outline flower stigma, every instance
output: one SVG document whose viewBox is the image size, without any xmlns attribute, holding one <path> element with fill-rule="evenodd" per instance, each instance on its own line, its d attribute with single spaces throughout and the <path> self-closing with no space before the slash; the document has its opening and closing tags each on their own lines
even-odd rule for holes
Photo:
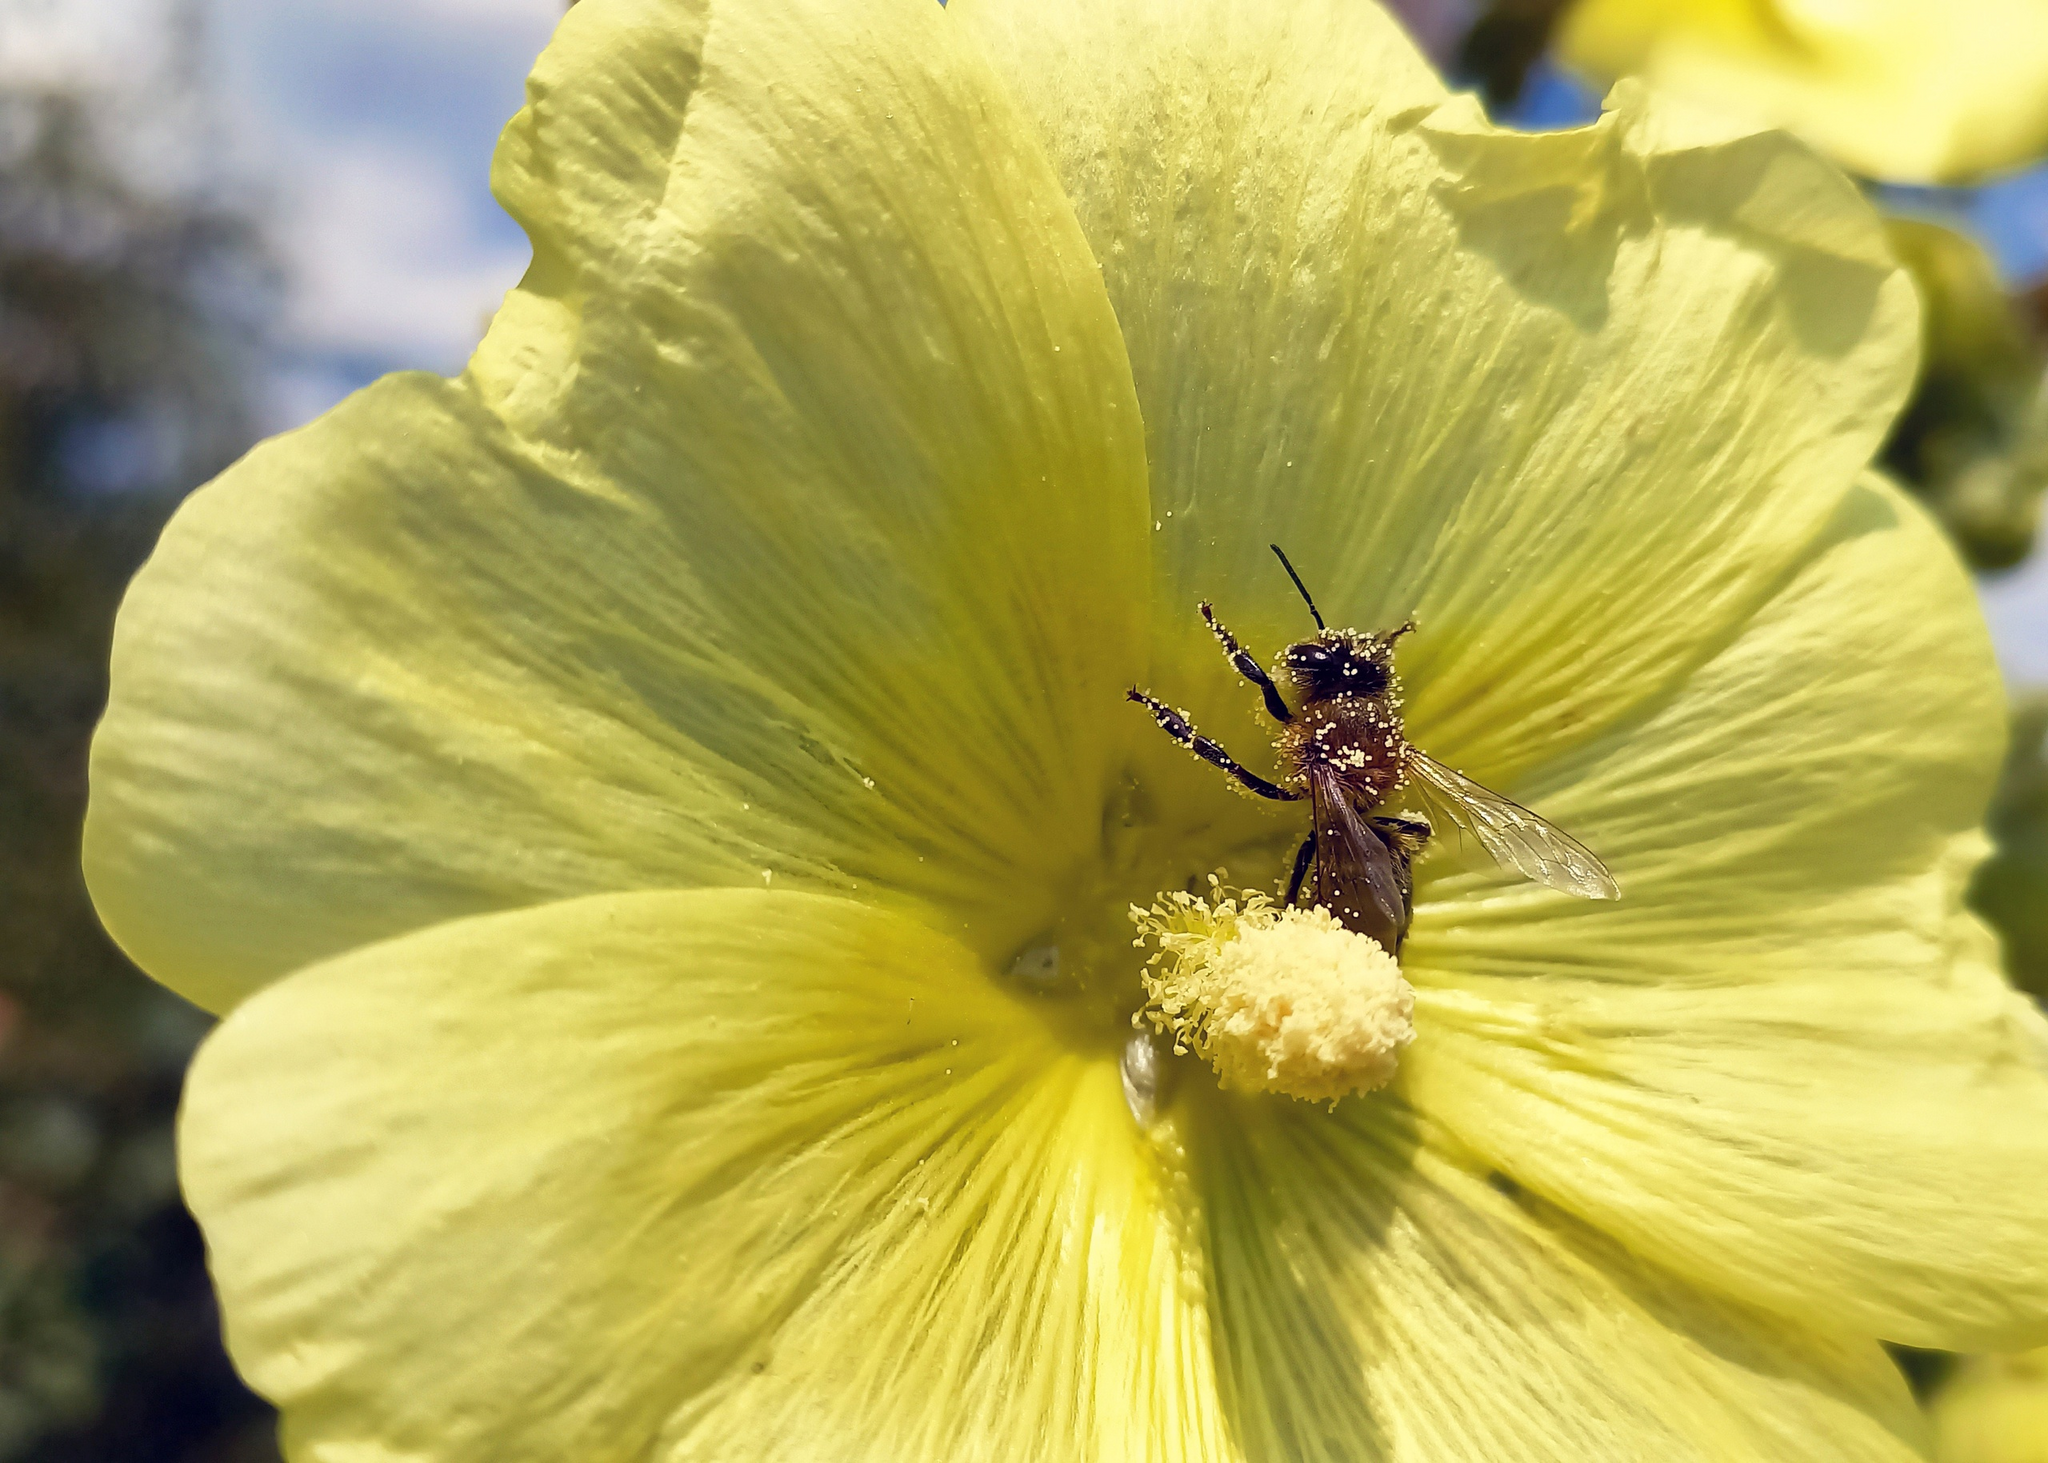
<svg viewBox="0 0 2048 1463">
<path fill-rule="evenodd" d="M 1234 890 L 1211 874 L 1207 897 L 1177 890 L 1163 895 L 1148 908 L 1132 905 L 1129 913 L 1139 932 L 1135 944 L 1157 946 L 1141 974 L 1148 1001 L 1132 1019 L 1171 1037 L 1175 1054 L 1194 1052 L 1215 1068 L 1225 1086 L 1327 1102 L 1384 1087 L 1395 1075 L 1400 1050 L 1413 1040 L 1413 991 L 1394 956 L 1368 936 L 1345 929 L 1326 908 L 1284 908 L 1263 892 Z"/>
</svg>

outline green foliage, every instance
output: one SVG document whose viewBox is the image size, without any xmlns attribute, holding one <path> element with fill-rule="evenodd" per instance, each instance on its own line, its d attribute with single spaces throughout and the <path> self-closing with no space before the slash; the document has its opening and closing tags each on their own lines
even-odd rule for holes
<svg viewBox="0 0 2048 1463">
<path fill-rule="evenodd" d="M 2015 705 L 2011 746 L 1990 816 L 1990 828 L 1996 844 L 1996 854 L 1980 869 L 1971 892 L 1972 905 L 2001 932 L 2005 942 L 2008 971 L 2015 983 L 2039 997 L 2048 998 L 2048 692 L 2034 692 Z"/>
<path fill-rule="evenodd" d="M 1885 449 L 1885 463 L 1930 504 L 1974 568 L 2008 568 L 2026 557 L 2034 541 L 2041 497 L 2048 484 L 2048 400 L 2042 389 L 2043 351 L 2021 306 L 2007 295 L 1992 263 L 1976 243 L 1938 223 L 1895 217 L 1887 225 L 1893 249 L 1912 273 L 1922 295 L 1924 357 L 1915 393 Z"/>
<path fill-rule="evenodd" d="M 0 96 L 0 121 L 15 147 L 0 151 L 0 748 L 0 1193 L 0 1460 L 42 1463 L 153 1457 L 248 1463 L 274 1455 L 267 1412 L 236 1383 L 222 1355 L 198 1240 L 177 1194 L 170 1132 L 184 1063 L 206 1024 L 200 1013 L 135 972 L 98 927 L 78 872 L 87 742 L 105 696 L 106 651 L 116 602 L 180 494 L 229 460 L 252 435 L 244 393 L 268 269 L 249 219 L 215 201 L 145 195 L 113 168 L 77 96 Z"/>
</svg>

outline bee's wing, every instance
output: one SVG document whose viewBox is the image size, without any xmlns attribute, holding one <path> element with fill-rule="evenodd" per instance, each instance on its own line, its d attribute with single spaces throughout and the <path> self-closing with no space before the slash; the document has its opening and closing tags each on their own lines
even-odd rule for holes
<svg viewBox="0 0 2048 1463">
<path fill-rule="evenodd" d="M 1315 849 L 1314 903 L 1329 909 L 1348 927 L 1370 934 L 1389 950 L 1397 948 L 1409 922 L 1409 899 L 1394 858 L 1379 834 L 1360 818 L 1340 780 L 1329 768 L 1314 768 L 1309 775 Z"/>
<path fill-rule="evenodd" d="M 1604 864 L 1586 847 L 1538 815 L 1410 746 L 1404 764 L 1408 779 L 1430 812 L 1471 834 L 1496 862 L 1552 887 L 1587 899 L 1617 899 L 1620 888 Z"/>
</svg>

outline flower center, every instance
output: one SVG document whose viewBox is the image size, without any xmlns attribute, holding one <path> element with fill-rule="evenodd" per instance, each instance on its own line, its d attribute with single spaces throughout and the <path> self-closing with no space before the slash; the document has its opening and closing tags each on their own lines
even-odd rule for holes
<svg viewBox="0 0 2048 1463">
<path fill-rule="evenodd" d="M 1396 1071 L 1399 1050 L 1413 1039 L 1413 992 L 1394 957 L 1371 938 L 1343 928 L 1326 909 L 1281 908 L 1265 893 L 1233 891 L 1212 875 L 1207 898 L 1177 891 L 1129 912 L 1140 933 L 1136 944 L 1157 946 L 1142 975 L 1148 1002 L 1133 1018 L 1171 1036 L 1176 1053 L 1192 1051 L 1213 1065 L 1226 1087 L 1277 1092 L 1308 1100 L 1327 1101 L 1384 1087 Z"/>
</svg>

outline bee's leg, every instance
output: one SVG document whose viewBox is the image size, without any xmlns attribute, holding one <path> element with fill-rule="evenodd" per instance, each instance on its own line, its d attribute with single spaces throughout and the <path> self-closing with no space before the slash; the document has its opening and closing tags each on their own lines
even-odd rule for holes
<svg viewBox="0 0 2048 1463">
<path fill-rule="evenodd" d="M 1260 688 L 1268 714 L 1283 725 L 1292 721 L 1292 714 L 1269 675 L 1216 618 L 1209 603 L 1203 601 L 1199 607 L 1201 615 L 1219 642 L 1232 666 L 1237 672 Z"/>
<path fill-rule="evenodd" d="M 1145 705 L 1151 712 L 1162 729 L 1177 742 L 1205 761 L 1227 773 L 1249 791 L 1263 798 L 1280 801 L 1297 801 L 1303 796 L 1301 792 L 1276 785 L 1241 766 L 1217 743 L 1196 733 L 1183 715 L 1155 698 L 1133 688 L 1127 694 L 1127 699 Z"/>
<path fill-rule="evenodd" d="M 1301 845 L 1297 853 L 1283 904 L 1287 907 L 1294 907 L 1315 854 L 1315 836 L 1312 831 Z"/>
</svg>

